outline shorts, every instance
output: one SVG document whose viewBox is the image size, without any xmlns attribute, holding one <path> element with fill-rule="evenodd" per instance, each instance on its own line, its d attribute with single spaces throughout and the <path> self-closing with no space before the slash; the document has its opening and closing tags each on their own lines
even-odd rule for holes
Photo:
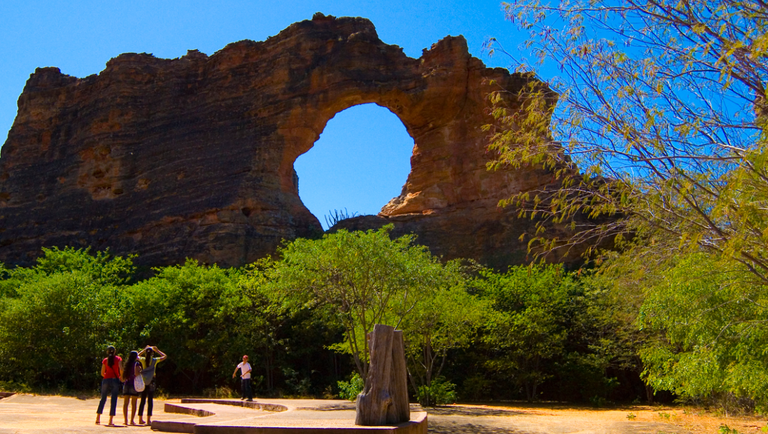
<svg viewBox="0 0 768 434">
<path fill-rule="evenodd" d="M 132 396 L 138 396 L 141 394 L 135 390 L 133 380 L 127 380 L 123 385 L 123 395 Z"/>
</svg>

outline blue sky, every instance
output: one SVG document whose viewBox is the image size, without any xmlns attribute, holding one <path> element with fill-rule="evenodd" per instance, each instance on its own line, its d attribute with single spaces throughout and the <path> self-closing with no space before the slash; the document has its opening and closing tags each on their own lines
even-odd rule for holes
<svg viewBox="0 0 768 434">
<path fill-rule="evenodd" d="M 163 58 L 177 58 L 194 48 L 211 55 L 229 43 L 245 39 L 260 41 L 276 34 L 294 22 L 310 19 L 315 12 L 338 16 L 360 16 L 372 20 L 382 41 L 402 47 L 407 55 L 418 58 L 424 49 L 446 36 L 462 35 L 467 39 L 470 52 L 490 66 L 507 66 L 510 60 L 502 55 L 490 57 L 481 50 L 487 37 L 495 37 L 512 53 L 523 39 L 504 18 L 500 0 L 455 1 L 291 1 L 126 1 L 2 0 L 0 6 L 0 141 L 4 143 L 16 113 L 16 103 L 30 74 L 38 67 L 58 66 L 63 73 L 81 78 L 102 71 L 109 59 L 126 52 L 147 52 Z M 375 214 L 392 198 L 399 194 L 409 171 L 413 142 L 398 119 L 387 110 L 377 106 L 358 106 L 337 114 L 329 123 L 315 146 L 298 160 L 295 166 L 300 180 L 300 198 L 323 224 L 330 210 L 346 210 L 351 214 Z"/>
</svg>

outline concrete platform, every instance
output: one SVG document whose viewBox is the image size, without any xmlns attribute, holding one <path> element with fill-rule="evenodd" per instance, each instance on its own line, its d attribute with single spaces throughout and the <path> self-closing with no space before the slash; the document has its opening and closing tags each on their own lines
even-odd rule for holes
<svg viewBox="0 0 768 434">
<path fill-rule="evenodd" d="M 418 406 L 412 406 L 411 421 L 402 424 L 390 426 L 358 426 L 354 424 L 355 416 L 354 404 L 347 401 L 311 400 L 272 400 L 248 402 L 232 400 L 184 399 L 179 403 L 165 403 L 165 414 L 188 415 L 190 419 L 179 420 L 177 415 L 171 421 L 158 414 L 151 425 L 153 430 L 168 432 L 176 432 L 202 434 L 329 434 L 333 433 L 354 434 L 427 434 L 427 414 Z"/>
<path fill-rule="evenodd" d="M 296 433 L 309 434 L 341 432 L 348 434 L 373 434 L 377 432 L 412 434 L 427 434 L 426 413 L 417 405 L 412 406 L 413 422 L 404 426 L 358 427 L 354 425 L 354 403 L 342 400 L 292 400 L 282 399 L 247 402 L 236 400 L 211 400 L 188 399 L 156 400 L 151 428 L 157 431 L 199 433 L 278 433 L 283 434 Z M 100 425 L 94 424 L 98 399 L 22 394 L 0 397 L 0 434 L 75 434 L 104 433 L 104 430 L 116 430 L 123 434 L 149 433 L 150 425 L 124 426 L 123 421 L 121 397 L 114 422 L 118 425 L 111 427 L 107 426 L 109 406 L 108 402 Z M 417 412 L 424 417 L 417 419 Z M 166 404 L 170 411 L 165 413 Z M 314 428 L 310 432 L 305 428 Z"/>
<path fill-rule="evenodd" d="M 718 426 L 725 423 L 741 432 L 750 432 L 766 423 L 765 419 L 731 417 L 727 419 L 712 417 L 705 414 L 681 413 L 681 408 L 636 406 L 599 409 L 553 405 L 454 405 L 429 409 L 429 434 L 644 434 L 653 433 L 700 434 L 717 432 Z M 0 434 L 110 434 L 149 434 L 150 426 L 145 425 L 123 426 L 122 408 L 117 409 L 116 426 L 106 426 L 107 416 L 102 416 L 102 425 L 94 424 L 98 398 L 22 394 L 6 397 L 0 394 Z M 225 405 L 209 403 L 201 404 L 208 407 L 192 408 L 202 414 L 204 410 L 215 415 L 205 417 L 179 413 L 164 413 L 165 403 L 187 408 L 189 404 L 182 404 L 180 399 L 168 400 L 156 399 L 154 420 L 184 422 L 192 426 L 191 430 L 202 422 L 220 420 L 215 425 L 247 428 L 249 432 L 257 432 L 253 419 L 288 418 L 279 424 L 263 423 L 263 428 L 292 428 L 288 423 L 304 423 L 308 420 L 316 420 L 318 424 L 341 418 L 353 421 L 354 406 L 347 401 L 331 400 L 266 400 L 256 402 L 286 406 L 286 411 L 279 414 L 238 406 L 239 402 Z M 325 429 L 325 425 L 318 425 L 313 433 L 329 434 L 334 428 Z M 667 421 L 658 417 L 661 410 L 674 415 Z M 412 417 L 423 410 L 419 407 L 412 406 Z M 637 415 L 635 420 L 627 420 L 628 411 Z M 362 434 L 372 434 L 369 428 L 360 427 Z M 239 425 L 239 419 L 251 420 Z M 288 433 L 287 429 L 270 432 Z M 214 428 L 224 433 L 223 428 Z"/>
</svg>

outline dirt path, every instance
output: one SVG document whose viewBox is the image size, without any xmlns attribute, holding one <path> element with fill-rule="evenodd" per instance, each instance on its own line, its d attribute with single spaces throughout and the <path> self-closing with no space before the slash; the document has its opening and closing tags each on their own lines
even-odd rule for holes
<svg viewBox="0 0 768 434">
<path fill-rule="evenodd" d="M 586 409 L 557 406 L 516 406 L 454 405 L 428 410 L 430 434 L 622 434 L 717 434 L 720 424 L 726 424 L 740 434 L 750 433 L 761 434 L 760 428 L 766 426 L 766 420 L 753 418 L 719 418 L 697 413 L 693 410 L 678 408 L 637 406 L 615 409 Z M 81 399 L 56 396 L 16 395 L 10 398 L 0 399 L 0 434 L 87 433 L 119 432 L 126 434 L 130 433 L 151 432 L 149 427 L 122 427 L 112 428 L 93 424 L 98 399 Z M 162 413 L 163 403 L 155 401 L 156 419 L 183 417 Z M 301 400 L 292 400 L 296 406 L 315 406 L 319 401 Z M 115 422 L 122 423 L 121 407 Z M 109 418 L 103 416 L 104 423 Z"/>
<path fill-rule="evenodd" d="M 636 406 L 617 409 L 585 409 L 557 406 L 477 406 L 461 405 L 433 409 L 429 409 L 429 433 L 434 434 L 583 434 L 589 433 L 602 434 L 624 433 L 629 434 L 660 434 L 664 433 L 717 434 L 721 424 L 725 424 L 739 433 L 762 433 L 760 428 L 766 426 L 766 420 L 754 418 L 719 418 L 699 413 L 692 410 L 680 408 Z"/>
</svg>

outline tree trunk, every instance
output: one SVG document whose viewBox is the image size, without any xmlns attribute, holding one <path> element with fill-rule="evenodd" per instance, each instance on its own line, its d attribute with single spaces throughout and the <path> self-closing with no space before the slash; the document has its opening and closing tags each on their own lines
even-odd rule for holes
<svg viewBox="0 0 768 434">
<path fill-rule="evenodd" d="M 268 346 L 263 348 L 264 354 L 263 360 L 264 362 L 266 389 L 271 392 L 274 388 L 274 375 L 273 371 L 274 363 L 274 349 L 272 346 Z"/>
<path fill-rule="evenodd" d="M 654 395 L 655 393 L 653 389 L 650 385 L 646 384 L 645 386 L 647 402 L 649 404 L 653 404 L 654 402 Z"/>
<path fill-rule="evenodd" d="M 376 324 L 370 338 L 370 365 L 363 392 L 357 396 L 355 425 L 373 426 L 398 424 L 410 420 L 410 413 L 407 389 L 407 375 L 402 331 L 396 331 L 394 327 Z"/>
</svg>

